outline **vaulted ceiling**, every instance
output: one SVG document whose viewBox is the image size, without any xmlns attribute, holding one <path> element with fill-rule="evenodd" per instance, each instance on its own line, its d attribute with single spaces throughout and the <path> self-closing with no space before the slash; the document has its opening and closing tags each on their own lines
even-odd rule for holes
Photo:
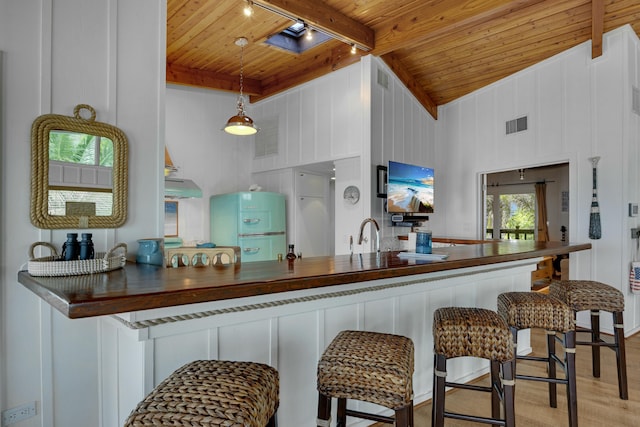
<svg viewBox="0 0 640 427">
<path fill-rule="evenodd" d="M 243 49 L 244 91 L 255 102 L 358 61 L 361 56 L 371 54 L 381 57 L 432 115 L 437 118 L 437 107 L 592 38 L 592 53 L 595 58 L 602 53 L 602 33 L 630 23 L 636 33 L 640 35 L 640 0 L 281 0 L 167 0 L 167 82 L 235 92 L 239 92 L 240 48 L 234 43 L 238 37 L 246 37 L 249 43 Z M 265 43 L 266 38 L 282 31 L 294 23 L 292 18 L 336 37 L 301 54 L 292 53 Z M 246 17 L 242 9 L 252 2 L 253 15 Z M 358 46 L 355 55 L 351 53 L 351 44 Z"/>
</svg>

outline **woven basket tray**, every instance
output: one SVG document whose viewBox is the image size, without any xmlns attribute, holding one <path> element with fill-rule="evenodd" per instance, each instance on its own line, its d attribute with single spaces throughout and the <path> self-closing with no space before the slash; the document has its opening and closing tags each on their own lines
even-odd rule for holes
<svg viewBox="0 0 640 427">
<path fill-rule="evenodd" d="M 115 246 L 108 252 L 96 252 L 95 259 L 66 261 L 59 256 L 55 247 L 47 242 L 35 242 L 30 247 L 29 253 L 28 272 L 33 276 L 69 276 L 90 274 L 106 272 L 124 267 L 126 260 L 127 245 L 124 243 L 120 243 Z M 51 251 L 52 255 L 46 257 L 34 258 L 34 249 L 38 246 L 43 246 L 48 247 Z M 115 254 L 116 250 L 120 248 L 123 249 L 120 255 Z"/>
</svg>

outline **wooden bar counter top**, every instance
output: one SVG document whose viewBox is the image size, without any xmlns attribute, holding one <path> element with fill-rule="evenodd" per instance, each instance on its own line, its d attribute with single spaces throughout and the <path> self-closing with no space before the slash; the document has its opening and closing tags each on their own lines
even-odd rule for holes
<svg viewBox="0 0 640 427">
<path fill-rule="evenodd" d="M 433 253 L 449 255 L 447 259 L 434 261 L 401 259 L 396 252 L 388 252 L 301 258 L 294 261 L 266 261 L 234 264 L 223 266 L 168 268 L 143 264 L 129 263 L 122 269 L 100 274 L 62 277 L 33 277 L 26 271 L 18 272 L 18 281 L 69 318 L 78 318 L 107 315 L 188 304 L 223 300 L 315 288 L 480 266 L 580 251 L 590 249 L 591 243 L 575 244 L 565 244 L 558 242 L 513 241 L 498 241 L 490 243 L 434 248 Z"/>
</svg>

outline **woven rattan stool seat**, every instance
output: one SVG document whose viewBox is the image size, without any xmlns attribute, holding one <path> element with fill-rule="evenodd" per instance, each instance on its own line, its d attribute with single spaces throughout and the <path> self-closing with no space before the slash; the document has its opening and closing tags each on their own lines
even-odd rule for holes
<svg viewBox="0 0 640 427">
<path fill-rule="evenodd" d="M 552 281 L 549 288 L 549 295 L 561 300 L 570 306 L 574 311 L 593 310 L 599 310 L 611 312 L 624 311 L 625 302 L 623 293 L 617 289 L 603 283 L 595 281 L 578 280 Z"/>
<path fill-rule="evenodd" d="M 398 426 L 413 427 L 413 391 L 412 380 L 414 369 L 414 345 L 412 340 L 404 336 L 373 332 L 347 330 L 339 333 L 325 350 L 317 365 L 317 389 L 319 393 L 318 410 L 318 425 L 328 426 L 331 410 L 331 398 L 338 398 L 338 425 L 344 423 L 347 415 L 371 420 L 391 422 Z M 395 410 L 395 418 L 346 409 L 347 399 L 369 402 Z"/>
<path fill-rule="evenodd" d="M 433 332 L 434 342 L 434 351 L 449 358 L 468 356 L 478 357 L 490 360 L 505 361 L 510 360 L 514 357 L 511 333 L 506 323 L 493 311 L 485 309 L 456 307 L 440 308 L 434 312 Z"/>
<path fill-rule="evenodd" d="M 497 301 L 498 307 L 498 311 L 506 321 L 508 325 L 513 326 L 519 329 L 539 328 L 563 333 L 575 329 L 575 321 L 573 311 L 565 304 L 561 301 L 543 294 L 534 292 L 508 292 L 500 294 Z"/>
<path fill-rule="evenodd" d="M 272 425 L 279 402 L 279 381 L 278 372 L 272 367 L 260 363 L 210 360 L 190 362 L 177 370 L 155 388 L 136 408 L 125 422 L 125 427 L 144 426 L 204 426 L 263 427 Z"/>
<path fill-rule="evenodd" d="M 434 362 L 432 411 L 432 427 L 442 427 L 446 417 L 513 427 L 515 423 L 514 402 L 514 381 L 513 372 L 514 350 L 512 334 L 506 322 L 494 311 L 480 308 L 460 307 L 443 307 L 435 310 L 433 318 Z M 447 371 L 447 360 L 465 356 L 482 358 L 490 360 L 490 368 L 491 386 L 482 386 L 446 381 Z M 445 409 L 446 387 L 450 387 L 491 393 L 491 418 L 475 415 L 450 412 Z M 502 408 L 504 413 L 504 419 L 500 414 Z"/>
<path fill-rule="evenodd" d="M 579 280 L 552 281 L 549 288 L 549 294 L 565 303 L 576 313 L 580 311 L 590 311 L 590 328 L 579 327 L 575 329 L 580 333 L 585 332 L 591 334 L 590 341 L 577 341 L 577 345 L 588 345 L 592 347 L 592 373 L 595 378 L 600 378 L 600 347 L 608 347 L 615 351 L 620 399 L 628 400 L 628 392 L 623 315 L 625 305 L 624 296 L 621 291 L 609 285 L 597 281 Z M 613 318 L 614 342 L 606 341 L 600 336 L 600 311 L 610 312 Z"/>
<path fill-rule="evenodd" d="M 326 349 L 318 364 L 317 371 L 317 389 L 323 394 L 336 398 L 344 398 L 371 402 L 392 409 L 403 407 L 412 401 L 412 379 L 414 367 L 414 343 L 408 338 L 396 335 L 362 331 L 341 331 Z"/>
</svg>

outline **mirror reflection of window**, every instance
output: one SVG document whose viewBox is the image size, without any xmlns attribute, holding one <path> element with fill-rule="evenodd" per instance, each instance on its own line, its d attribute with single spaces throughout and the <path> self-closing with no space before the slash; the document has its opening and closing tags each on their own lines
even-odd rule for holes
<svg viewBox="0 0 640 427">
<path fill-rule="evenodd" d="M 49 136 L 49 175 L 48 214 L 56 216 L 74 215 L 97 216 L 110 216 L 113 212 L 113 176 L 114 144 L 109 138 L 81 133 L 62 131 L 50 131 Z"/>
</svg>

